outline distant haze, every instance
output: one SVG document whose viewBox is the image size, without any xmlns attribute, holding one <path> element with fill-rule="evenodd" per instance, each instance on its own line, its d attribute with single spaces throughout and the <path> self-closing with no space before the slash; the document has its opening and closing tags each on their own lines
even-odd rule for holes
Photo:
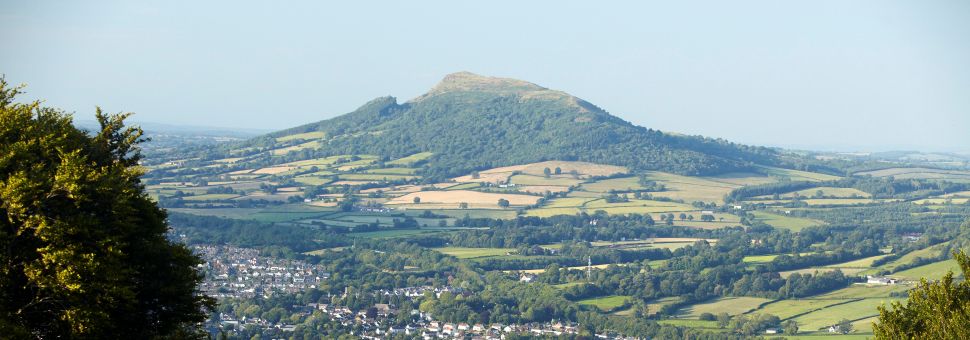
<svg viewBox="0 0 970 340">
<path fill-rule="evenodd" d="M 625 4 L 553 1 L 423 2 L 344 2 L 338 5 L 319 2 L 162 1 L 72 2 L 10 1 L 0 4 L 0 31 L 4 32 L 0 57 L 0 71 L 10 83 L 28 83 L 26 99 L 45 98 L 46 104 L 77 112 L 80 119 L 91 119 L 96 104 L 110 111 L 135 111 L 137 120 L 169 124 L 261 129 L 280 129 L 341 115 L 376 97 L 391 94 L 403 102 L 424 93 L 448 73 L 465 70 L 487 75 L 516 78 L 573 94 L 633 123 L 660 130 L 718 137 L 749 144 L 844 150 L 920 149 L 930 151 L 970 151 L 970 1 L 835 1 L 677 1 Z"/>
</svg>

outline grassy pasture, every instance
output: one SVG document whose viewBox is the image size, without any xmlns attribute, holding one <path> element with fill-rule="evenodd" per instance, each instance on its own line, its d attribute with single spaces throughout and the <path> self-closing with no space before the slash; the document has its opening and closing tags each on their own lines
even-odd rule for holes
<svg viewBox="0 0 970 340">
<path fill-rule="evenodd" d="M 707 180 L 739 186 L 765 184 L 777 182 L 777 178 L 756 173 L 746 172 L 737 172 L 733 173 L 729 173 L 713 176 L 707 176 L 701 177 Z"/>
<path fill-rule="evenodd" d="M 505 199 L 509 201 L 511 205 L 516 206 L 531 205 L 536 203 L 540 197 L 528 195 L 512 194 L 487 193 L 474 191 L 462 190 L 455 190 L 451 191 L 427 191 L 410 193 L 393 199 L 386 204 L 391 205 L 413 204 L 414 198 L 419 197 L 421 202 L 418 206 L 429 204 L 441 204 L 450 207 L 457 208 L 460 202 L 468 203 L 470 207 L 481 207 L 498 208 L 497 203 L 499 199 Z"/>
<path fill-rule="evenodd" d="M 639 178 L 635 176 L 631 177 L 624 177 L 601 180 L 582 184 L 581 189 L 592 192 L 603 193 L 614 191 L 627 191 L 643 189 L 639 182 Z"/>
<path fill-rule="evenodd" d="M 902 256 L 895 260 L 886 263 L 877 268 L 882 269 L 892 272 L 899 266 L 911 263 L 918 258 L 933 258 L 939 255 L 948 242 L 945 242 L 928 247 L 910 252 Z"/>
<path fill-rule="evenodd" d="M 325 132 L 321 131 L 314 131 L 312 132 L 300 133 L 276 138 L 276 142 L 285 142 L 294 140 L 315 139 L 319 139 L 325 137 Z"/>
<path fill-rule="evenodd" d="M 404 180 L 408 180 L 418 178 L 420 176 L 406 175 L 383 174 L 381 173 L 360 173 L 358 174 L 340 174 L 338 175 L 341 180 L 364 181 L 385 181 Z"/>
<path fill-rule="evenodd" d="M 826 181 L 839 179 L 841 177 L 818 173 L 772 167 L 759 167 L 762 171 L 770 176 L 785 178 L 788 178 L 794 181 Z"/>
<path fill-rule="evenodd" d="M 450 232 L 452 230 L 439 228 L 425 228 L 423 229 L 407 229 L 383 230 L 368 232 L 350 233 L 349 236 L 372 239 L 381 238 L 391 238 L 404 237 L 425 234 L 430 234 Z"/>
<path fill-rule="evenodd" d="M 227 200 L 239 197 L 239 194 L 204 194 L 202 195 L 186 196 L 181 199 L 188 201 L 197 201 L 220 200 Z"/>
<path fill-rule="evenodd" d="M 887 256 L 889 256 L 886 254 L 882 255 L 878 255 L 869 257 L 847 262 L 825 266 L 825 267 L 838 268 L 863 268 L 867 269 L 871 268 L 874 261 L 878 260 Z"/>
<path fill-rule="evenodd" d="M 551 172 L 557 167 L 561 168 L 562 174 L 558 175 L 553 174 L 551 178 L 575 180 L 571 174 L 570 176 L 570 171 L 575 170 L 579 178 L 587 178 L 593 176 L 608 176 L 613 174 L 629 172 L 627 168 L 623 167 L 583 162 L 553 161 L 546 161 L 537 163 L 525 164 L 494 168 L 480 171 L 477 179 L 470 175 L 456 177 L 455 180 L 459 182 L 483 182 L 500 183 L 505 182 L 507 178 L 517 173 L 539 177 L 544 177 L 544 168 L 549 168 Z"/>
<path fill-rule="evenodd" d="M 582 182 L 581 180 L 565 177 L 547 177 L 524 174 L 511 176 L 509 181 L 517 185 L 527 185 L 550 186 L 569 186 L 576 185 Z"/>
<path fill-rule="evenodd" d="M 863 272 L 870 270 L 866 268 L 848 268 L 826 267 L 811 267 L 805 268 L 779 272 L 780 276 L 784 278 L 788 278 L 792 274 L 796 273 L 804 275 L 807 274 L 812 275 L 816 275 L 816 273 L 823 273 L 832 272 L 838 270 L 842 272 L 845 276 L 859 275 Z"/>
<path fill-rule="evenodd" d="M 251 217 L 263 209 L 261 208 L 207 208 L 203 209 L 187 208 L 169 208 L 165 210 L 176 212 L 202 216 L 211 216 L 235 219 L 254 219 Z"/>
<path fill-rule="evenodd" d="M 915 204 L 923 205 L 926 204 L 940 205 L 949 203 L 950 204 L 966 204 L 970 199 L 970 198 L 930 198 L 926 199 L 923 199 L 912 202 Z"/>
<path fill-rule="evenodd" d="M 586 203 L 597 199 L 593 198 L 575 197 L 566 197 L 564 198 L 557 198 L 547 201 L 543 207 L 544 208 L 554 208 L 577 207 L 582 207 Z"/>
<path fill-rule="evenodd" d="M 690 177 L 660 172 L 650 171 L 645 173 L 647 179 L 663 184 L 666 188 L 666 191 L 653 193 L 654 196 L 675 199 L 679 199 L 688 202 L 700 201 L 705 202 L 722 202 L 724 196 L 734 189 L 740 187 L 739 185 L 716 181 L 699 177 Z"/>
<path fill-rule="evenodd" d="M 877 307 L 883 304 L 888 304 L 892 302 L 902 300 L 897 298 L 869 298 L 832 306 L 807 314 L 794 318 L 799 324 L 801 329 L 808 330 L 821 330 L 836 323 L 841 319 L 856 320 L 862 319 L 878 315 Z"/>
<path fill-rule="evenodd" d="M 631 298 L 630 296 L 614 295 L 587 299 L 577 301 L 578 304 L 583 305 L 593 306 L 597 308 L 602 311 L 607 312 L 611 311 L 619 307 L 624 305 Z"/>
<path fill-rule="evenodd" d="M 502 248 L 473 248 L 451 247 L 445 247 L 441 248 L 434 248 L 436 251 L 462 259 L 487 257 L 498 256 L 502 256 L 515 251 L 514 249 Z"/>
<path fill-rule="evenodd" d="M 296 182 L 307 185 L 311 185 L 316 186 L 329 184 L 333 182 L 333 179 L 329 177 L 305 176 L 299 176 L 292 179 Z"/>
<path fill-rule="evenodd" d="M 668 319 L 664 320 L 659 320 L 658 324 L 678 326 L 692 328 L 698 328 L 712 330 L 720 330 L 717 325 L 717 321 L 689 320 L 691 319 Z"/>
<path fill-rule="evenodd" d="M 891 276 L 915 281 L 924 278 L 931 280 L 941 279 L 948 271 L 952 271 L 956 277 L 961 276 L 961 271 L 957 262 L 953 259 L 949 259 L 920 266 L 894 273 Z"/>
<path fill-rule="evenodd" d="M 462 184 L 458 184 L 446 187 L 444 190 L 471 190 L 476 189 L 481 187 L 481 183 L 460 183 Z"/>
<path fill-rule="evenodd" d="M 893 292 L 903 292 L 912 288 L 912 286 L 904 285 L 878 285 L 854 284 L 844 288 L 814 296 L 815 299 L 840 299 L 844 300 L 849 299 L 874 298 L 888 298 Z"/>
<path fill-rule="evenodd" d="M 383 168 L 363 170 L 364 173 L 377 174 L 405 175 L 412 175 L 416 173 L 417 169 L 415 168 L 409 168 L 400 167 L 396 168 Z"/>
<path fill-rule="evenodd" d="M 422 152 L 415 154 L 411 155 L 401 158 L 390 161 L 385 164 L 390 165 L 396 165 L 409 166 L 413 164 L 427 159 L 431 157 L 434 154 L 430 152 Z"/>
<path fill-rule="evenodd" d="M 823 222 L 811 219 L 795 217 L 771 213 L 763 211 L 754 211 L 751 213 L 755 216 L 756 220 L 763 222 L 776 228 L 788 229 L 794 231 L 799 231 L 805 228 L 823 224 Z"/>
<path fill-rule="evenodd" d="M 743 258 L 743 262 L 748 263 L 756 264 L 760 264 L 769 263 L 773 260 L 780 255 L 775 254 L 773 255 L 758 255 L 746 256 Z"/>
<path fill-rule="evenodd" d="M 697 319 L 703 313 L 717 314 L 723 312 L 733 315 L 740 315 L 756 309 L 760 305 L 770 301 L 770 299 L 751 297 L 722 297 L 706 302 L 692 305 L 681 308 L 678 312 L 678 318 L 691 319 Z"/>
<path fill-rule="evenodd" d="M 275 156 L 285 155 L 290 152 L 298 151 L 306 149 L 319 149 L 323 144 L 319 141 L 311 141 L 304 143 L 300 144 L 282 148 L 271 150 L 271 154 Z"/>
<path fill-rule="evenodd" d="M 899 167 L 897 168 L 890 168 L 856 173 L 856 175 L 870 175 L 874 177 L 885 177 L 892 176 L 897 179 L 935 179 L 948 180 L 956 182 L 970 182 L 970 171 L 933 169 L 932 168 L 912 167 Z"/>
<path fill-rule="evenodd" d="M 765 313 L 775 315 L 784 320 L 792 317 L 798 315 L 818 310 L 837 304 L 844 303 L 850 300 L 830 299 L 791 299 L 787 300 L 781 300 L 767 304 L 752 313 Z"/>
<path fill-rule="evenodd" d="M 515 218 L 516 212 L 512 210 L 482 209 L 441 209 L 437 210 L 433 210 L 433 213 L 456 218 L 461 218 L 468 216 L 471 218 L 483 218 L 506 219 L 510 219 Z M 416 211 L 422 211 L 421 209 Z"/>
<path fill-rule="evenodd" d="M 821 191 L 823 196 L 829 197 L 844 198 L 858 197 L 867 198 L 871 197 L 871 194 L 865 192 L 857 189 L 851 188 L 825 187 L 819 187 L 815 188 L 812 188 L 789 192 L 779 195 L 779 197 L 788 199 L 796 196 L 804 198 L 815 196 L 819 190 Z M 755 196 L 754 199 L 770 199 L 772 195 Z"/>
</svg>

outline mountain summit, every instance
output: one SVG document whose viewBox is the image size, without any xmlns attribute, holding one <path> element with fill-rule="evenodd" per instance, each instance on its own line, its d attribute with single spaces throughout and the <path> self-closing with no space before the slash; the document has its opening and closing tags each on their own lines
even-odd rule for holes
<svg viewBox="0 0 970 340">
<path fill-rule="evenodd" d="M 548 89 L 525 81 L 509 78 L 490 77 L 478 75 L 470 72 L 463 71 L 447 75 L 434 87 L 429 91 L 428 95 L 455 91 L 478 92 L 486 92 L 506 94 L 543 91 Z"/>
<path fill-rule="evenodd" d="M 573 160 L 627 166 L 634 169 L 659 170 L 691 175 L 712 174 L 753 169 L 755 164 L 772 164 L 777 162 L 777 153 L 767 148 L 743 146 L 721 140 L 665 134 L 659 131 L 633 125 L 577 97 L 521 80 L 482 76 L 467 72 L 459 72 L 448 75 L 427 93 L 401 105 L 394 97 L 381 97 L 369 102 L 353 112 L 330 119 L 293 128 L 267 135 L 274 138 L 315 131 L 317 149 L 300 148 L 301 156 L 312 157 L 346 154 L 369 154 L 389 158 L 401 157 L 421 152 L 433 153 L 423 169 L 425 177 L 436 178 L 459 175 L 478 169 L 548 160 Z"/>
</svg>

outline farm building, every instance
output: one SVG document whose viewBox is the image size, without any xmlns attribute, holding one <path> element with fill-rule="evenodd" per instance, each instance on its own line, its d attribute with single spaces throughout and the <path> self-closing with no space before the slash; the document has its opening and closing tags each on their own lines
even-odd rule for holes
<svg viewBox="0 0 970 340">
<path fill-rule="evenodd" d="M 877 284 L 886 285 L 895 284 L 899 282 L 895 279 L 886 277 L 868 276 L 867 276 L 867 283 L 870 284 Z"/>
</svg>

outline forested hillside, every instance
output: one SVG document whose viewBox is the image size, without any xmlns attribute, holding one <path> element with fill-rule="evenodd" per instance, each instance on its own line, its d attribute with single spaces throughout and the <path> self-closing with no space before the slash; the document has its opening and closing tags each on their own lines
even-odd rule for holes
<svg viewBox="0 0 970 340">
<path fill-rule="evenodd" d="M 751 147 L 708 138 L 673 135 L 634 125 L 576 97 L 518 80 L 485 77 L 467 73 L 457 73 L 448 76 L 428 93 L 406 103 L 398 103 L 394 97 L 384 97 L 373 100 L 355 111 L 335 118 L 274 133 L 245 143 L 255 153 L 264 148 L 279 147 L 281 137 L 301 135 L 307 138 L 287 139 L 293 145 L 317 141 L 319 145 L 298 150 L 308 158 L 347 154 L 371 154 L 393 159 L 421 152 L 433 153 L 424 174 L 431 178 L 461 175 L 473 170 L 547 160 L 575 160 L 625 166 L 641 170 L 659 170 L 690 175 L 705 175 L 753 169 L 752 164 L 778 165 L 782 158 L 776 151 L 762 147 Z"/>
</svg>

